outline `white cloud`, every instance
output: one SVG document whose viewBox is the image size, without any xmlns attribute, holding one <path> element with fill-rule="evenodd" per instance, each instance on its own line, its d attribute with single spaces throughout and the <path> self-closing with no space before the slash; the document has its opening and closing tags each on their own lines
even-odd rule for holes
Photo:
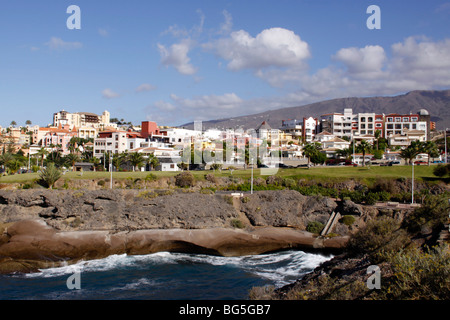
<svg viewBox="0 0 450 320">
<path fill-rule="evenodd" d="M 193 109 L 216 110 L 214 111 L 235 109 L 240 106 L 243 100 L 234 93 L 228 93 L 220 96 L 214 95 L 205 95 L 197 97 L 193 99 L 188 99 L 180 98 L 173 94 L 172 93 L 171 98 L 182 108 Z"/>
<path fill-rule="evenodd" d="M 120 97 L 120 94 L 119 94 L 108 88 L 102 91 L 102 94 L 103 98 L 108 99 L 112 99 Z"/>
<path fill-rule="evenodd" d="M 357 48 L 353 47 L 340 49 L 333 58 L 338 61 L 343 62 L 347 68 L 349 73 L 355 76 L 366 78 L 376 78 L 382 75 L 383 71 L 382 70 L 387 59 L 384 49 L 380 46 L 376 45 L 377 46 L 367 46 L 363 48 Z"/>
<path fill-rule="evenodd" d="M 98 31 L 99 35 L 103 37 L 107 37 L 109 34 L 109 33 L 106 29 L 102 28 L 99 28 Z"/>
<path fill-rule="evenodd" d="M 139 93 L 142 92 L 146 92 L 155 90 L 156 88 L 155 86 L 147 83 L 143 83 L 145 84 L 142 84 L 135 89 L 135 92 Z"/>
<path fill-rule="evenodd" d="M 233 71 L 237 71 L 247 69 L 259 70 L 270 67 L 289 67 L 298 66 L 304 63 L 304 60 L 310 57 L 310 53 L 308 44 L 300 39 L 301 38 L 292 31 L 281 28 L 273 28 L 264 30 L 255 37 L 253 37 L 247 32 L 243 30 L 232 32 L 229 37 L 220 39 L 216 41 L 206 44 L 204 47 L 215 52 L 220 57 L 228 61 L 228 68 Z"/>
<path fill-rule="evenodd" d="M 232 31 L 233 21 L 231 14 L 226 10 L 223 10 L 222 14 L 224 15 L 224 23 L 221 24 L 219 33 L 222 34 L 228 34 Z"/>
<path fill-rule="evenodd" d="M 168 102 L 164 101 L 161 100 L 154 103 L 154 106 L 159 109 L 165 111 L 172 111 L 176 109 L 176 106 Z"/>
<path fill-rule="evenodd" d="M 66 42 L 64 41 L 60 38 L 55 37 L 51 37 L 50 41 L 44 44 L 47 46 L 51 49 L 54 50 L 68 50 L 79 49 L 83 47 L 82 43 L 78 42 Z"/>
<path fill-rule="evenodd" d="M 184 75 L 192 75 L 196 73 L 197 69 L 190 63 L 190 59 L 188 56 L 192 43 L 191 39 L 185 39 L 180 42 L 172 45 L 168 48 L 164 45 L 158 44 L 158 48 L 161 56 L 161 64 L 168 66 L 172 66 L 180 73 Z"/>
</svg>

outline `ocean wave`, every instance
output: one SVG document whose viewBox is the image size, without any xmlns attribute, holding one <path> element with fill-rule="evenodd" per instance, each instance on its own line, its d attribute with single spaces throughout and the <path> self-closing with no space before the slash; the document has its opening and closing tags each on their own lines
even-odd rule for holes
<svg viewBox="0 0 450 320">
<path fill-rule="evenodd" d="M 27 274 L 26 277 L 31 278 L 44 278 L 66 276 L 77 272 L 82 273 L 104 272 L 109 271 L 131 269 L 140 269 L 145 270 L 152 266 L 178 265 L 185 264 L 206 264 L 214 266 L 225 266 L 239 269 L 250 274 L 272 281 L 277 287 L 286 284 L 291 280 L 300 277 L 306 273 L 311 271 L 320 264 L 332 258 L 332 256 L 325 256 L 318 254 L 306 253 L 302 251 L 291 250 L 273 253 L 235 257 L 226 257 L 196 254 L 161 252 L 147 255 L 138 255 L 130 256 L 125 254 L 119 255 L 113 255 L 103 259 L 85 261 L 81 261 L 75 264 L 41 270 L 37 273 Z M 146 278 L 139 278 L 138 280 L 124 285 L 122 289 L 131 289 L 135 287 L 149 286 L 154 285 L 153 281 Z"/>
</svg>

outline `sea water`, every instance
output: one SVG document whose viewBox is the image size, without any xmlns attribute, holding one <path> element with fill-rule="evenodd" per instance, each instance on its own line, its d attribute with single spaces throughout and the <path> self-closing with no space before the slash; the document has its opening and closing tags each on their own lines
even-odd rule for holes
<svg viewBox="0 0 450 320">
<path fill-rule="evenodd" d="M 332 258 L 332 256 L 293 250 L 274 253 L 239 257 L 223 257 L 198 254 L 175 253 L 163 252 L 145 255 L 113 255 L 104 259 L 85 261 L 72 265 L 55 268 L 44 269 L 37 273 L 27 274 L 0 275 L 0 299 L 18 299 L 71 300 L 75 299 L 106 300 L 238 300 L 247 299 L 249 290 L 254 286 L 272 285 L 279 287 L 295 281 L 322 263 Z M 67 279 L 78 273 L 80 289 L 68 289 Z"/>
</svg>

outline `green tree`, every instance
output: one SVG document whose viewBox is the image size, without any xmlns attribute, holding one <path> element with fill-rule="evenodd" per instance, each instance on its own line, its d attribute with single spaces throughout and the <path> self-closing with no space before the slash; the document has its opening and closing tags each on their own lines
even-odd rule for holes
<svg viewBox="0 0 450 320">
<path fill-rule="evenodd" d="M 41 167 L 43 167 L 44 163 L 44 159 L 49 153 L 45 148 L 41 148 L 37 153 L 38 156 L 41 157 Z"/>
<path fill-rule="evenodd" d="M 0 165 L 1 165 L 6 169 L 8 165 L 9 161 L 10 163 L 14 158 L 12 154 L 10 153 L 4 153 L 0 155 Z"/>
<path fill-rule="evenodd" d="M 303 148 L 303 153 L 308 159 L 308 169 L 310 166 L 311 158 L 316 155 L 319 151 L 321 147 L 320 144 L 320 143 L 315 142 L 317 143 L 310 143 L 306 144 Z"/>
<path fill-rule="evenodd" d="M 371 152 L 372 148 L 372 146 L 366 140 L 362 140 L 358 146 L 356 147 L 357 151 L 362 153 L 363 160 L 363 164 L 361 165 L 365 166 L 365 157 L 366 153 L 367 153 Z"/>
<path fill-rule="evenodd" d="M 435 142 L 431 141 L 427 141 L 422 144 L 420 149 L 421 149 L 422 152 L 427 154 L 428 156 L 428 165 L 429 167 L 430 163 L 431 158 L 434 158 L 439 156 L 439 150 Z"/>
<path fill-rule="evenodd" d="M 147 164 L 151 166 L 149 167 L 153 170 L 159 165 L 159 161 L 157 157 L 153 154 L 149 154 L 147 161 Z"/>
<path fill-rule="evenodd" d="M 422 143 L 419 141 L 412 141 L 410 145 L 406 148 L 401 150 L 400 153 L 400 157 L 406 160 L 408 160 L 408 161 L 411 165 L 413 160 L 423 149 L 422 148 Z"/>
<path fill-rule="evenodd" d="M 75 154 L 71 153 L 64 157 L 64 163 L 73 168 L 72 169 L 74 172 L 75 170 L 75 163 L 79 161 L 79 157 Z"/>
<path fill-rule="evenodd" d="M 133 171 L 135 171 L 142 167 L 145 162 L 145 161 L 141 153 L 135 152 L 133 153 L 131 153 L 128 158 L 133 167 Z"/>
<path fill-rule="evenodd" d="M 60 170 L 53 164 L 55 163 L 49 163 L 46 168 L 41 171 L 40 173 L 40 177 L 42 181 L 46 184 L 48 188 L 53 189 L 54 184 L 59 180 L 62 174 Z"/>
</svg>

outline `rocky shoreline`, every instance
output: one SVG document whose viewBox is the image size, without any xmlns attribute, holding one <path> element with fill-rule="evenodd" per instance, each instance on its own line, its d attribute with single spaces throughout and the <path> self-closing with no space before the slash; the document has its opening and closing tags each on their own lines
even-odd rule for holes
<svg viewBox="0 0 450 320">
<path fill-rule="evenodd" d="M 102 258 L 114 254 L 147 254 L 162 251 L 201 253 L 226 256 L 233 256 L 257 254 L 291 248 L 306 250 L 339 252 L 347 243 L 351 229 L 343 224 L 338 224 L 334 237 L 323 238 L 304 230 L 310 221 L 326 222 L 334 210 L 360 215 L 354 227 L 363 222 L 364 213 L 360 205 L 348 204 L 344 205 L 338 201 L 324 197 L 304 196 L 295 191 L 263 191 L 237 198 L 227 194 L 205 194 L 188 192 L 184 190 L 173 191 L 161 190 L 106 190 L 88 191 L 66 190 L 22 190 L 10 191 L 0 190 L 0 273 L 33 272 L 39 269 L 85 260 Z"/>
</svg>

